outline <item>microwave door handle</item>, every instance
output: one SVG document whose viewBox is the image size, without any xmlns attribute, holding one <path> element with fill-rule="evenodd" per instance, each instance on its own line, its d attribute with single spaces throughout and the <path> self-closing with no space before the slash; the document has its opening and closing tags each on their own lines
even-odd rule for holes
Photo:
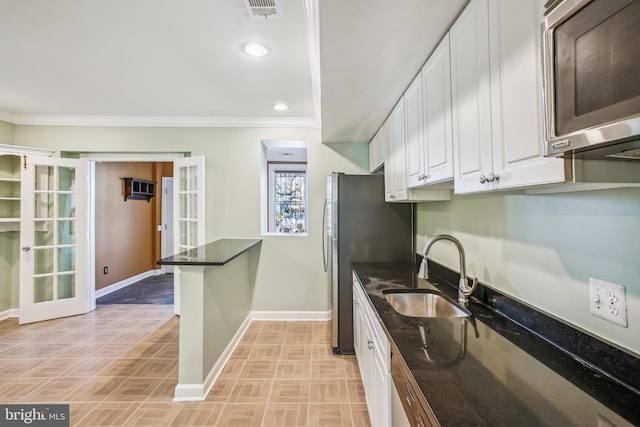
<svg viewBox="0 0 640 427">
<path fill-rule="evenodd" d="M 328 268 L 326 248 L 326 241 L 327 237 L 326 232 L 326 212 L 328 201 L 325 197 L 324 203 L 323 210 L 322 231 L 323 230 L 322 242 L 323 264 L 324 268 L 324 272 L 327 272 Z"/>
</svg>

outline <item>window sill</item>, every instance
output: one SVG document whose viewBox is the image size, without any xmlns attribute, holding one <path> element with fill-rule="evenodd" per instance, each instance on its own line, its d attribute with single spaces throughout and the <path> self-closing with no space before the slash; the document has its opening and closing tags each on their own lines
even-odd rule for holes
<svg viewBox="0 0 640 427">
<path fill-rule="evenodd" d="M 271 236 L 280 237 L 307 237 L 309 233 L 282 233 L 272 232 L 268 232 L 266 233 L 262 233 L 261 236 L 266 237 L 273 237 Z"/>
</svg>

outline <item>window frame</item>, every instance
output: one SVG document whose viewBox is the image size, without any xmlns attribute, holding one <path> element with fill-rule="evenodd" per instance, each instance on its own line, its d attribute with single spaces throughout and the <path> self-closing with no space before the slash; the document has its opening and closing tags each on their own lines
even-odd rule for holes
<svg viewBox="0 0 640 427">
<path fill-rule="evenodd" d="M 309 222 L 308 213 L 308 166 L 307 162 L 295 162 L 267 161 L 267 184 L 268 188 L 267 195 L 267 233 L 272 235 L 287 236 L 304 236 L 308 235 Z M 275 173 L 281 171 L 300 172 L 304 172 L 304 180 L 305 178 L 303 201 L 305 213 L 304 215 L 305 225 L 305 230 L 302 232 L 288 232 L 276 231 L 275 198 Z"/>
</svg>

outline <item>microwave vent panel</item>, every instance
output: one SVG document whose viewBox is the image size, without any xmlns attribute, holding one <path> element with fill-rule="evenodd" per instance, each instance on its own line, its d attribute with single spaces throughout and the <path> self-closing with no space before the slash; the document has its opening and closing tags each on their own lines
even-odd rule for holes
<svg viewBox="0 0 640 427">
<path fill-rule="evenodd" d="M 249 17 L 254 18 L 263 18 L 282 17 L 282 0 L 243 0 L 247 9 Z"/>
</svg>

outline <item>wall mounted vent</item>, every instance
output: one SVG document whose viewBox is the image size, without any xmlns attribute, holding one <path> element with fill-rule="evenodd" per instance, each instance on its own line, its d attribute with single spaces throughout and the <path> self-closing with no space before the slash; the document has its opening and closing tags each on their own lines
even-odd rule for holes
<svg viewBox="0 0 640 427">
<path fill-rule="evenodd" d="M 256 18 L 263 18 L 282 17 L 282 0 L 243 0 L 247 8 L 249 17 Z"/>
</svg>

